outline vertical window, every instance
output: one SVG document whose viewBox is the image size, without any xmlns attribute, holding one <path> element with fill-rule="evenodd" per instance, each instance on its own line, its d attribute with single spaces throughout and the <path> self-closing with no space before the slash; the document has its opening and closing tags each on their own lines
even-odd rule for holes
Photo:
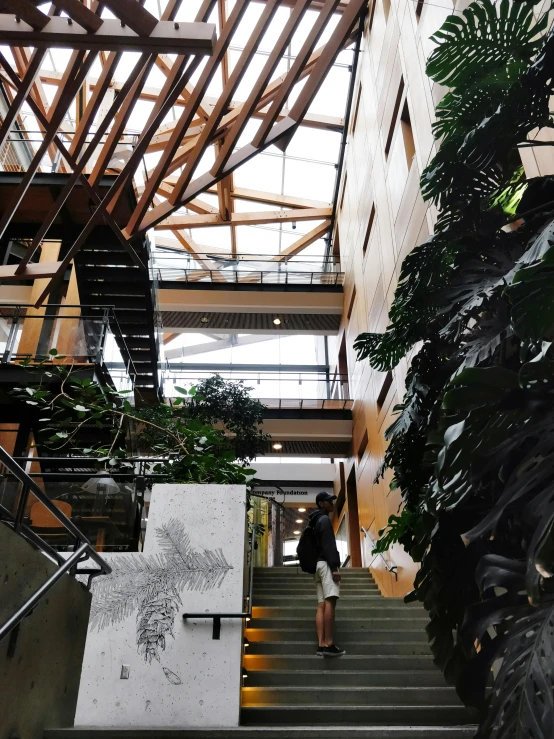
<svg viewBox="0 0 554 739">
<path fill-rule="evenodd" d="M 388 158 L 396 125 L 396 123 L 404 91 L 404 80 L 401 78 L 395 102 L 389 130 L 385 144 L 385 157 Z"/>
<path fill-rule="evenodd" d="M 363 436 L 359 446 L 357 454 L 358 460 L 360 463 L 368 446 L 369 439 L 368 438 L 368 430 L 366 429 Z"/>
<path fill-rule="evenodd" d="M 356 101 L 352 123 L 351 131 L 354 132 L 356 129 L 358 118 L 362 90 L 362 86 L 363 85 L 359 84 L 357 96 Z"/>
<path fill-rule="evenodd" d="M 372 206 L 366 231 L 362 248 L 363 257 L 365 258 L 368 246 L 375 217 L 375 205 L 373 204 Z"/>
<path fill-rule="evenodd" d="M 354 286 L 350 300 L 348 309 L 347 314 L 347 318 L 350 319 L 352 314 L 355 301 L 356 297 L 356 287 Z"/>
<path fill-rule="evenodd" d="M 411 122 L 409 110 L 407 101 L 405 101 L 400 118 L 400 122 L 406 155 L 408 169 L 410 169 L 415 153 L 415 146 Z"/>
<path fill-rule="evenodd" d="M 340 203 L 340 209 L 342 210 L 344 204 L 345 194 L 346 194 L 347 180 L 348 174 L 346 173 L 344 180 L 344 182 L 342 192 Z"/>
<path fill-rule="evenodd" d="M 380 413 L 383 407 L 387 397 L 389 391 L 392 385 L 393 379 L 393 375 L 391 371 L 388 371 L 386 374 L 380 390 L 376 401 L 378 413 Z"/>
</svg>

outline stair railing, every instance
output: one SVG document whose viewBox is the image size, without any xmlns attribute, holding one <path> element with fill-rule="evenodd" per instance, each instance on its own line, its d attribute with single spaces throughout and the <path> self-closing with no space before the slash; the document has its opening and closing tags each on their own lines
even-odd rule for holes
<svg viewBox="0 0 554 739">
<path fill-rule="evenodd" d="M 90 588 L 94 577 L 111 573 L 111 568 L 107 563 L 95 550 L 92 544 L 70 519 L 60 511 L 37 484 L 0 445 L 0 462 L 22 485 L 22 491 L 15 515 L 0 503 L 0 520 L 32 544 L 57 563 L 58 567 L 48 580 L 42 584 L 39 588 L 4 624 L 0 625 L 0 641 L 18 627 L 22 620 L 32 611 L 47 592 L 67 573 L 73 576 L 88 575 L 87 587 Z M 28 526 L 23 521 L 29 493 L 33 494 L 61 524 L 75 540 L 73 553 L 67 559 L 55 550 Z M 92 560 L 97 566 L 92 568 L 89 564 L 79 568 L 79 564 L 87 560 Z"/>
<path fill-rule="evenodd" d="M 373 558 L 370 563 L 368 567 L 370 568 L 375 560 L 379 557 L 381 558 L 384 564 L 387 571 L 394 575 L 396 582 L 398 579 L 398 567 L 392 564 L 385 559 L 382 553 L 378 552 Z M 366 529 L 361 525 L 361 531 L 367 539 L 368 539 L 373 552 L 375 548 L 376 544 Z"/>
</svg>

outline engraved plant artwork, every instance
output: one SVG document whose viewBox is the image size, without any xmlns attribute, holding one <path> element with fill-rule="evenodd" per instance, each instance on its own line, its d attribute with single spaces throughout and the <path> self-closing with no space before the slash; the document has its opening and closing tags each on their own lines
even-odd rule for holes
<svg viewBox="0 0 554 739">
<path fill-rule="evenodd" d="M 174 637 L 174 623 L 179 609 L 183 603 L 181 595 L 185 590 L 206 591 L 220 588 L 231 567 L 221 549 L 194 551 L 181 521 L 173 518 L 155 530 L 162 552 L 155 555 L 122 555 L 111 559 L 112 574 L 96 580 L 92 588 L 93 596 L 90 621 L 90 627 L 99 631 L 122 621 L 136 611 L 136 638 L 138 651 L 149 664 L 154 659 L 159 662 L 161 652 L 165 650 L 167 637 Z"/>
</svg>

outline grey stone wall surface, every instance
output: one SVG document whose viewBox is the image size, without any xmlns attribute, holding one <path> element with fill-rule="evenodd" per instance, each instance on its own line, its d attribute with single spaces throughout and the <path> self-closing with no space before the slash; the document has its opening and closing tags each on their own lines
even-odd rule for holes
<svg viewBox="0 0 554 739">
<path fill-rule="evenodd" d="M 83 585 L 70 576 L 63 576 L 21 624 L 16 639 L 6 637 L 0 644 L 0 739 L 41 739 L 44 728 L 73 726 L 89 617 L 91 596 Z M 7 527 L 0 524 L 0 624 L 4 623 L 53 573 L 57 567 L 47 557 Z"/>
</svg>

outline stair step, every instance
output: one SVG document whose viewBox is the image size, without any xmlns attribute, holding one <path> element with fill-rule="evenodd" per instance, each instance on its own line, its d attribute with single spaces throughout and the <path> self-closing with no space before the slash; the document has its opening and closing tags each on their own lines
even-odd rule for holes
<svg viewBox="0 0 554 739">
<path fill-rule="evenodd" d="M 470 725 L 449 727 L 433 726 L 407 726 L 392 727 L 372 726 L 353 726 L 339 727 L 321 726 L 299 727 L 292 726 L 270 727 L 245 727 L 218 729 L 178 729 L 172 728 L 138 729 L 82 728 L 46 729 L 43 734 L 44 739 L 466 739 L 474 736 L 476 728 Z"/>
<path fill-rule="evenodd" d="M 444 679 L 442 674 L 437 668 L 414 671 L 408 669 L 398 670 L 331 669 L 326 669 L 330 660 L 325 660 L 316 674 L 313 670 L 257 670 L 246 667 L 247 673 L 244 684 L 248 687 L 288 687 L 309 685 L 324 690 L 331 687 L 394 687 L 398 688 L 409 687 L 444 687 Z M 343 658 L 335 662 L 342 662 Z M 325 658 L 319 658 L 320 662 Z"/>
<path fill-rule="evenodd" d="M 295 595 L 285 594 L 257 594 L 254 591 L 254 606 L 275 606 L 282 604 L 285 606 L 295 602 L 300 606 L 305 604 L 316 603 L 316 594 L 315 587 L 312 593 L 308 593 Z M 342 595 L 340 598 L 341 605 L 343 603 L 350 608 L 355 605 L 362 606 L 372 603 L 382 603 L 384 599 L 379 593 L 367 595 Z"/>
<path fill-rule="evenodd" d="M 299 670 L 312 672 L 331 671 L 340 671 L 346 669 L 376 671 L 409 671 L 418 673 L 423 670 L 436 670 L 429 651 L 424 654 L 398 654 L 394 655 L 381 653 L 366 655 L 352 654 L 348 653 L 339 659 L 327 659 L 323 666 L 321 657 L 315 655 L 315 647 L 312 643 L 312 651 L 301 656 L 292 649 L 290 653 L 276 654 L 256 654 L 250 652 L 250 647 L 246 647 L 246 653 L 243 659 L 244 666 L 249 671 L 265 670 L 272 671 L 294 671 Z"/>
<path fill-rule="evenodd" d="M 286 725 L 291 726 L 313 725 L 314 720 L 323 725 L 331 726 L 335 725 L 350 726 L 354 725 L 393 726 L 436 725 L 434 726 L 470 724 L 474 722 L 472 715 L 464 707 L 457 705 L 425 705 L 407 706 L 402 704 L 382 706 L 328 706 L 324 704 L 315 711 L 312 705 L 281 707 L 246 707 L 241 710 L 241 725 Z"/>
<path fill-rule="evenodd" d="M 390 615 L 396 618 L 403 616 L 409 618 L 428 617 L 427 611 L 421 607 L 421 604 L 405 604 L 400 600 L 384 598 L 380 600 L 375 600 L 368 604 L 361 607 L 355 605 L 349 607 L 345 617 L 347 620 L 367 617 L 375 617 L 381 613 Z M 268 607 L 260 606 L 253 606 L 253 618 L 261 618 L 298 619 L 312 618 L 314 614 L 313 603 L 300 606 Z"/>
<path fill-rule="evenodd" d="M 408 655 L 412 654 L 423 655 L 429 655 L 429 647 L 427 641 L 422 640 L 418 642 L 399 642 L 395 641 L 385 642 L 381 641 L 374 643 L 363 641 L 349 642 L 347 651 L 359 655 Z M 282 654 L 315 655 L 316 649 L 316 639 L 305 641 L 250 642 L 248 649 L 248 654 Z"/>
<path fill-rule="evenodd" d="M 292 686 L 285 687 L 274 686 L 270 687 L 242 687 L 242 707 L 292 707 L 297 705 L 321 708 L 336 706 L 346 707 L 353 706 L 398 706 L 409 707 L 425 705 L 438 706 L 455 706 L 460 702 L 453 687 L 419 687 L 398 686 L 361 687 L 357 686 L 335 687 L 331 690 L 322 690 L 320 686 Z"/>
<path fill-rule="evenodd" d="M 337 625 L 346 628 L 366 628 L 368 625 L 389 622 L 393 625 L 404 626 L 416 622 L 418 627 L 424 627 L 428 622 L 428 616 L 426 612 L 417 610 L 410 613 L 405 613 L 401 611 L 376 608 L 370 609 L 356 609 L 359 613 L 352 614 L 354 609 L 349 609 L 345 618 L 339 611 Z M 279 608 L 271 609 L 272 613 L 271 617 L 259 617 L 255 612 L 249 624 L 250 628 L 285 628 L 290 629 L 307 627 L 314 624 L 315 608 L 305 609 L 296 618 L 288 614 L 279 615 Z"/>
<path fill-rule="evenodd" d="M 427 646 L 428 640 L 427 635 L 424 629 L 407 629 L 405 625 L 398 629 L 376 628 L 368 624 L 364 627 L 354 630 L 342 627 L 337 623 L 336 632 L 337 642 L 342 643 L 362 642 L 369 644 L 394 641 L 411 642 L 424 642 Z M 250 643 L 275 642 L 283 641 L 290 642 L 302 642 L 315 638 L 315 623 L 309 628 L 274 629 L 250 628 L 245 629 L 245 634 Z"/>
<path fill-rule="evenodd" d="M 258 585 L 254 584 L 253 590 L 254 594 L 267 595 L 267 594 L 284 595 L 292 595 L 309 593 L 315 591 L 315 583 L 312 581 L 308 583 L 284 585 Z M 341 593 L 352 595 L 375 594 L 380 594 L 378 587 L 372 584 L 364 585 L 345 583 L 341 583 Z"/>
<path fill-rule="evenodd" d="M 255 580 L 284 580 L 288 581 L 292 580 L 313 579 L 314 575 L 297 569 L 284 572 L 278 570 L 265 572 L 261 571 L 255 571 L 254 576 Z M 373 576 L 367 571 L 347 569 L 340 569 L 341 576 L 348 579 L 369 580 L 374 580 Z"/>
<path fill-rule="evenodd" d="M 428 618 L 425 613 L 416 612 L 412 617 L 401 617 L 397 614 L 386 613 L 379 615 L 370 615 L 354 619 L 350 618 L 339 618 L 335 627 L 343 632 L 362 632 L 376 630 L 424 630 L 428 622 Z M 260 618 L 252 618 L 248 625 L 249 629 L 278 629 L 285 630 L 289 633 L 307 629 L 314 630 L 314 613 L 301 619 L 275 617 L 270 619 Z"/>
</svg>

